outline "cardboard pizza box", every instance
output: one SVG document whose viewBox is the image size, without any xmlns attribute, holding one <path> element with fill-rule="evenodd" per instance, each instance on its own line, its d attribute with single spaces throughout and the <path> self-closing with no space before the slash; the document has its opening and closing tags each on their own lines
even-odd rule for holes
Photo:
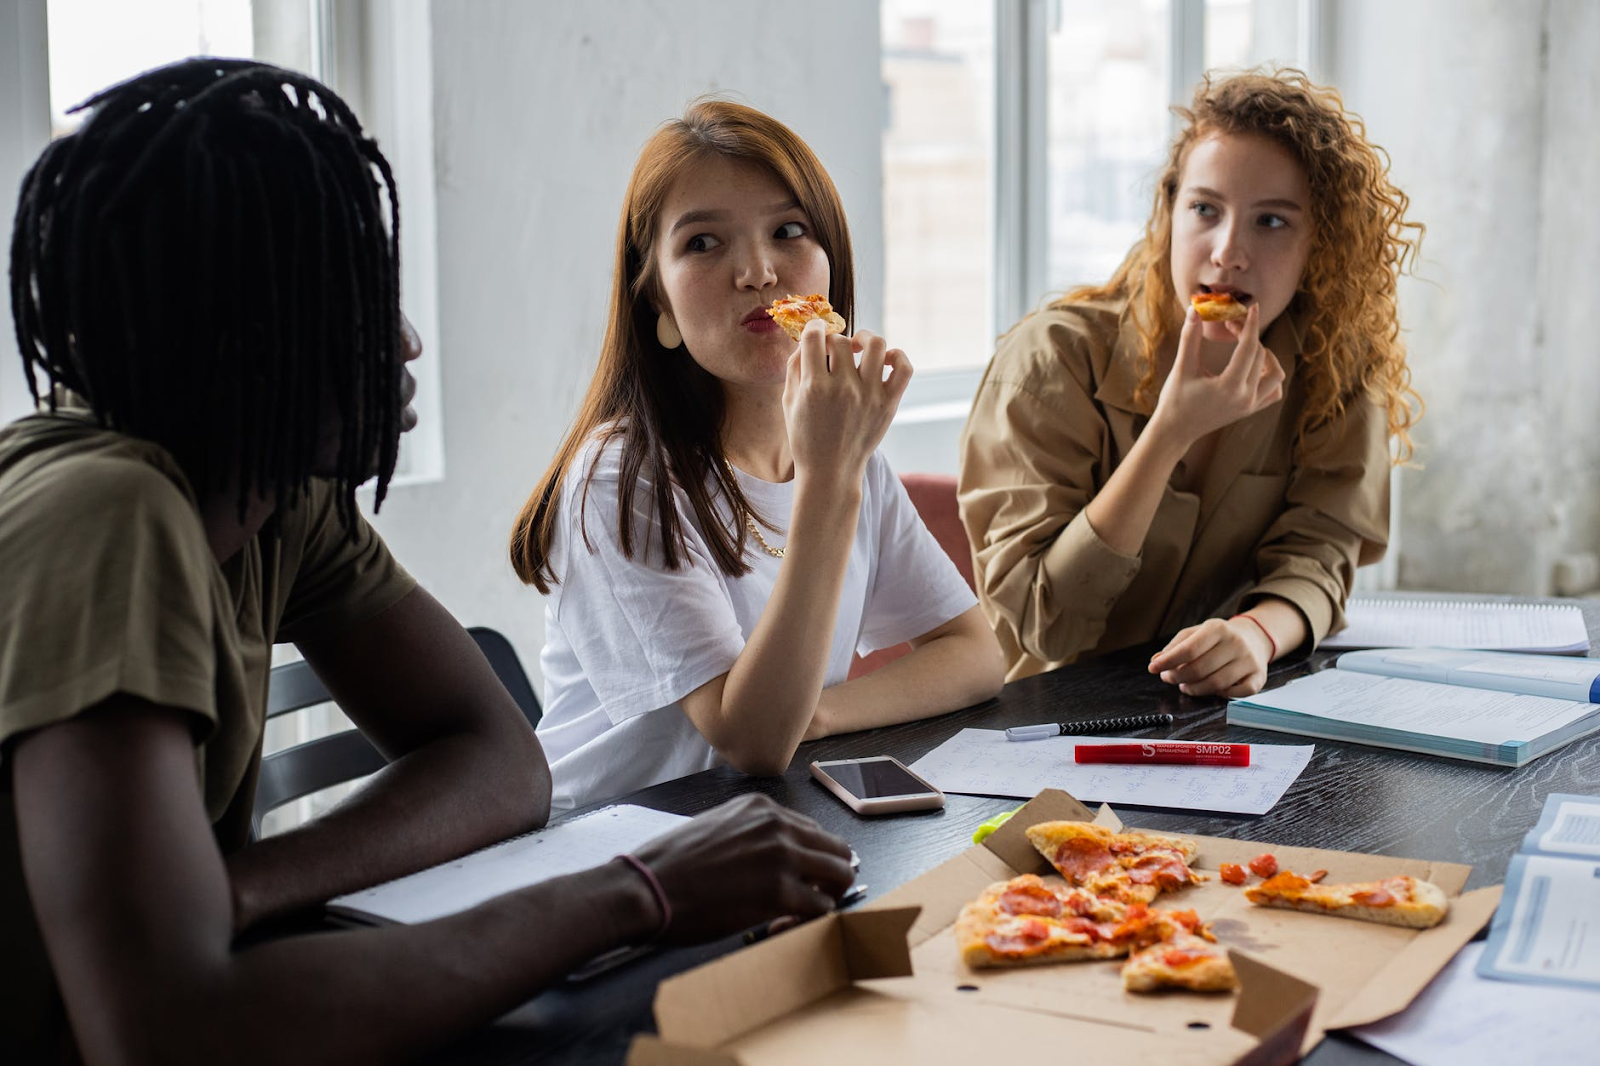
<svg viewBox="0 0 1600 1066">
<path fill-rule="evenodd" d="M 1136 996 L 1122 991 L 1119 960 L 984 971 L 968 970 L 954 947 L 953 924 L 962 907 L 992 882 L 1027 873 L 1053 872 L 1025 837 L 1025 827 L 1046 820 L 1084 820 L 1121 828 L 1120 820 L 1105 806 L 1097 815 L 1062 791 L 1045 790 L 991 837 L 858 911 L 832 915 L 663 982 L 654 1001 L 659 1035 L 637 1037 L 628 1060 L 632 1066 L 772 1066 L 908 1061 L 963 1064 L 1063 1047 L 1196 1066 L 1290 1062 L 1319 1043 L 1326 1030 L 1371 1022 L 1402 1010 L 1489 917 L 1501 892 L 1498 887 L 1461 895 L 1469 866 L 1200 837 L 1195 868 L 1211 875 L 1205 884 L 1160 897 L 1157 904 L 1196 909 L 1230 950 L 1243 987 L 1234 996 L 1180 992 Z M 1451 914 L 1435 929 L 1419 931 L 1334 917 L 1255 907 L 1214 875 L 1222 862 L 1244 863 L 1264 850 L 1272 850 L 1283 868 L 1304 872 L 1327 868 L 1329 883 L 1370 880 L 1402 873 L 1434 881 L 1451 897 Z"/>
</svg>

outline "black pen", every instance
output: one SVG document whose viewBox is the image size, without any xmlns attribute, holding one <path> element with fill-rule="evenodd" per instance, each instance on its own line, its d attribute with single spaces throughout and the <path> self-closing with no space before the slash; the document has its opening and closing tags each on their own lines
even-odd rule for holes
<svg viewBox="0 0 1600 1066">
<path fill-rule="evenodd" d="M 768 922 L 745 931 L 742 936 L 743 944 L 750 945 L 763 941 L 775 933 L 784 931 L 799 924 L 794 918 L 786 916 Z M 834 910 L 842 910 L 863 899 L 869 886 L 862 883 L 856 883 L 837 901 Z"/>
<path fill-rule="evenodd" d="M 1069 723 L 1052 723 L 1006 728 L 1005 733 L 1009 741 L 1024 741 L 1071 735 L 1086 735 L 1121 732 L 1159 726 L 1170 726 L 1175 719 L 1170 713 L 1149 714 Z"/>
</svg>

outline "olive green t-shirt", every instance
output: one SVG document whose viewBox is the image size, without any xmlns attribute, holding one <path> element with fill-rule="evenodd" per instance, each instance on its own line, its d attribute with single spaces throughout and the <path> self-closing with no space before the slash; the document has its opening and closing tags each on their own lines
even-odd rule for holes
<svg viewBox="0 0 1600 1066">
<path fill-rule="evenodd" d="M 71 717 L 120 692 L 192 713 L 198 779 L 219 846 L 226 854 L 246 842 L 260 758 L 272 644 L 337 630 L 371 617 L 400 600 L 415 585 L 364 519 L 352 538 L 341 520 L 335 486 L 318 480 L 291 505 L 279 510 L 237 554 L 219 566 L 210 551 L 195 498 L 180 468 L 160 446 L 102 428 L 80 410 L 23 418 L 0 430 L 0 946 L 0 1035 L 22 1063 L 72 1056 L 62 1005 L 34 920 L 21 869 L 9 757 L 15 737 Z"/>
</svg>

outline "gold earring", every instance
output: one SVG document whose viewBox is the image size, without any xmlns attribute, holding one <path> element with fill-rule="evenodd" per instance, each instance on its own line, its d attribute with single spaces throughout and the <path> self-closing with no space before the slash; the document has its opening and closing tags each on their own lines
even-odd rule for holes
<svg viewBox="0 0 1600 1066">
<path fill-rule="evenodd" d="M 658 315 L 656 326 L 656 337 L 663 348 L 670 350 L 680 347 L 683 342 L 682 335 L 671 316 L 663 312 Z"/>
</svg>

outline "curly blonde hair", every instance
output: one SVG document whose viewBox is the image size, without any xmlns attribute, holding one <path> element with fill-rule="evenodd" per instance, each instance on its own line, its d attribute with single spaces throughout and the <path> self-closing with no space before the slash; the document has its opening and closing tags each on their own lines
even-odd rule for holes
<svg viewBox="0 0 1600 1066">
<path fill-rule="evenodd" d="M 1186 124 L 1173 143 L 1156 187 L 1154 209 L 1144 233 L 1106 284 L 1072 289 L 1053 306 L 1089 299 L 1124 299 L 1141 341 L 1143 372 L 1136 393 L 1143 401 L 1154 395 L 1158 351 L 1181 329 L 1182 313 L 1169 268 L 1175 200 L 1187 151 L 1201 139 L 1216 133 L 1265 136 L 1289 150 L 1305 170 L 1311 190 L 1312 240 L 1304 275 L 1288 310 L 1301 327 L 1307 400 L 1296 429 L 1297 442 L 1316 428 L 1341 418 L 1350 399 L 1362 393 L 1385 405 L 1389 433 L 1396 438 L 1395 463 L 1408 462 L 1414 450 L 1409 431 L 1421 415 L 1422 401 L 1412 386 L 1396 310 L 1396 277 L 1414 267 L 1424 225 L 1404 219 L 1410 198 L 1388 179 L 1388 154 L 1366 140 L 1363 120 L 1346 110 L 1336 89 L 1314 85 L 1300 70 L 1280 69 L 1204 79 L 1190 107 L 1174 109 Z"/>
</svg>

